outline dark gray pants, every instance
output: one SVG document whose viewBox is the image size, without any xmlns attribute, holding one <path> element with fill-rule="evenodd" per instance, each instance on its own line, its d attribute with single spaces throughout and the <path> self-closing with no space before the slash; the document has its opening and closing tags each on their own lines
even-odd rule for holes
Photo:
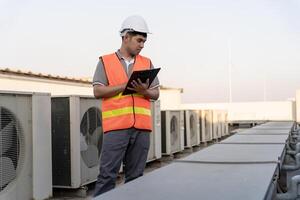
<svg viewBox="0 0 300 200">
<path fill-rule="evenodd" d="M 97 196 L 114 188 L 116 180 L 122 161 L 124 165 L 125 183 L 130 181 L 138 177 L 143 175 L 144 170 L 146 163 L 150 142 L 150 132 L 138 130 L 134 128 L 129 129 L 112 131 L 105 133 L 103 139 L 101 156 L 100 161 L 100 172 L 96 184 L 94 193 L 94 197 Z"/>
</svg>

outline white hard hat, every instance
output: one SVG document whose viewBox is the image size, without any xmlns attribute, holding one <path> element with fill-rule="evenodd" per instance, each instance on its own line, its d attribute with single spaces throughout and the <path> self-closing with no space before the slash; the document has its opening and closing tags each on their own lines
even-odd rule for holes
<svg viewBox="0 0 300 200">
<path fill-rule="evenodd" d="M 136 31 L 137 32 L 145 33 L 149 34 L 150 32 L 149 30 L 146 22 L 141 16 L 137 15 L 134 15 L 127 17 L 122 24 L 120 31 L 120 35 L 123 36 L 128 32 Z"/>
</svg>

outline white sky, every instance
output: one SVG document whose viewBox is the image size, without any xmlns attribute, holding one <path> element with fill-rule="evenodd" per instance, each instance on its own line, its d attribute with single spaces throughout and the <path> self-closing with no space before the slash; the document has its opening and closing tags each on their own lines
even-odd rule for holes
<svg viewBox="0 0 300 200">
<path fill-rule="evenodd" d="M 118 34 L 122 21 L 128 16 L 134 14 L 142 15 L 146 20 L 153 34 L 149 36 L 144 49 L 141 54 L 150 57 L 156 67 L 162 67 L 159 77 L 162 85 L 170 87 L 179 87 L 184 88 L 183 102 L 221 102 L 228 101 L 228 41 L 231 41 L 232 63 L 232 93 L 233 101 L 246 101 L 263 100 L 263 85 L 265 77 L 267 100 L 284 100 L 295 96 L 295 92 L 300 86 L 300 0 L 187 0 L 183 1 L 175 0 L 153 0 L 149 1 L 135 0 L 87 0 L 83 1 L 69 0 L 0 0 L 0 68 L 10 68 L 62 75 L 86 77 L 93 76 L 99 55 L 113 52 L 120 47 L 121 40 Z"/>
</svg>

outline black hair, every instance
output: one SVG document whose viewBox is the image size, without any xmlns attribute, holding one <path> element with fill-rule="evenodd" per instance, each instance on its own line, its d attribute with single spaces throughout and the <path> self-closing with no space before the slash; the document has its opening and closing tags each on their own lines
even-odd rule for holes
<svg viewBox="0 0 300 200">
<path fill-rule="evenodd" d="M 146 38 L 147 38 L 147 33 L 137 32 L 138 31 L 134 31 L 132 32 L 128 32 L 129 35 L 132 36 L 140 35 Z"/>
<path fill-rule="evenodd" d="M 128 34 L 128 35 L 132 37 L 133 36 L 140 35 L 146 38 L 147 38 L 147 33 L 144 33 L 136 31 L 130 31 L 126 33 Z M 122 38 L 123 40 L 124 35 Z"/>
</svg>

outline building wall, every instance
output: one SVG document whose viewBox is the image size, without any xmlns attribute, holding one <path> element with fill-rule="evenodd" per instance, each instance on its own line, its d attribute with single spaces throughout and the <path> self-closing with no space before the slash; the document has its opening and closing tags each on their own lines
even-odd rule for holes
<svg viewBox="0 0 300 200">
<path fill-rule="evenodd" d="M 230 121 L 241 120 L 296 120 L 296 115 L 299 123 L 300 121 L 300 90 L 297 91 L 296 99 L 297 105 L 297 110 L 296 107 L 296 103 L 293 101 L 260 102 L 228 103 L 213 103 L 191 104 L 181 104 L 181 98 L 182 90 L 173 88 L 169 89 L 163 88 L 160 90 L 161 110 L 176 109 L 207 109 L 228 110 L 228 117 Z M 0 90 L 22 91 L 35 92 L 45 92 L 50 93 L 53 95 L 93 95 L 93 89 L 91 83 L 79 83 L 67 81 L 53 80 L 42 78 L 31 77 L 0 74 Z"/>
<path fill-rule="evenodd" d="M 253 102 L 231 103 L 210 103 L 204 104 L 206 103 L 200 104 L 182 104 L 182 109 L 215 109 L 228 110 L 228 121 L 236 121 L 269 120 L 296 120 L 296 110 L 294 101 L 271 101 L 269 102 Z"/>
<path fill-rule="evenodd" d="M 300 90 L 297 90 L 296 93 L 296 114 L 297 122 L 300 123 Z"/>
<path fill-rule="evenodd" d="M 263 102 L 243 103 L 239 103 L 231 104 L 229 108 L 229 117 L 232 121 L 243 120 L 247 120 L 251 119 L 256 120 L 296 120 L 295 111 L 295 102 L 293 101 L 278 101 L 274 102 Z"/>
<path fill-rule="evenodd" d="M 160 92 L 160 96 L 159 98 L 161 102 L 161 110 L 176 109 L 180 109 L 181 103 L 181 90 L 179 89 L 161 89 Z"/>
<path fill-rule="evenodd" d="M 47 92 L 52 94 L 53 95 L 69 95 L 73 94 L 82 95 L 93 95 L 93 90 L 91 85 L 82 83 L 76 83 L 64 81 L 49 80 L 47 79 L 39 78 L 23 77 L 11 75 L 6 75 L 0 74 L 0 90 L 22 91 L 35 92 Z"/>
<path fill-rule="evenodd" d="M 44 92 L 51 93 L 52 96 L 59 95 L 84 95 L 93 96 L 93 91 L 92 84 L 86 83 L 78 83 L 67 81 L 52 80 L 44 78 L 40 78 L 21 76 L 0 74 L 0 90 L 20 91 L 37 92 Z M 160 90 L 161 108 L 175 108 L 175 109 L 179 107 L 181 103 L 181 89 L 167 89 L 165 88 Z"/>
</svg>

